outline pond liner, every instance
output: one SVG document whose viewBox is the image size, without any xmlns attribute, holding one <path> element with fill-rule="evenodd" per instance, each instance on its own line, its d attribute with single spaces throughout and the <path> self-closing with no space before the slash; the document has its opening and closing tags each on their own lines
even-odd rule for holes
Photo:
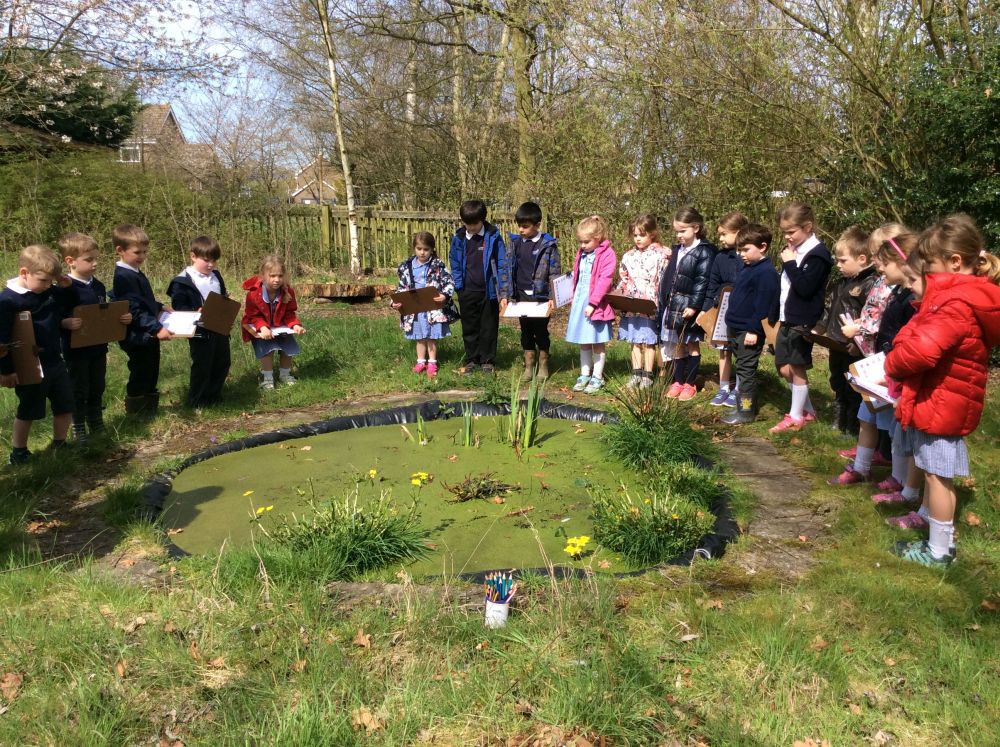
<svg viewBox="0 0 1000 747">
<path fill-rule="evenodd" d="M 336 417 L 288 427 L 249 436 L 205 449 L 192 454 L 175 467 L 156 474 L 143 485 L 141 517 L 153 522 L 160 516 L 176 476 L 185 469 L 214 457 L 294 439 L 373 426 L 412 424 L 420 418 L 426 421 L 462 416 L 464 408 L 470 408 L 473 415 L 489 417 L 509 415 L 511 406 L 479 402 L 446 402 L 432 400 L 416 405 L 397 407 L 362 414 Z M 712 531 L 701 537 L 692 549 L 666 561 L 662 565 L 688 566 L 698 558 L 711 559 L 723 555 L 727 544 L 740 534 L 730 509 L 732 496 L 728 489 L 722 489 L 708 508 L 715 517 Z M 579 421 L 608 425 L 618 422 L 617 416 L 603 411 L 543 400 L 538 411 L 545 418 Z M 586 577 L 592 574 L 584 569 L 553 566 L 551 572 L 557 578 Z M 190 554 L 168 540 L 166 549 L 171 557 L 180 558 Z M 459 574 L 465 580 L 480 582 L 489 571 Z M 549 568 L 519 569 L 518 574 L 550 575 Z M 693 460 L 702 469 L 712 469 L 714 462 L 696 455 Z M 650 569 L 613 574 L 618 578 L 646 574 Z"/>
</svg>

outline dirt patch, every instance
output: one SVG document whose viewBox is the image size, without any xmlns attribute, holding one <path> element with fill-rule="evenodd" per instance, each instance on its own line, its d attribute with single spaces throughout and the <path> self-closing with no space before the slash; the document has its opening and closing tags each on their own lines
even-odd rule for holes
<svg viewBox="0 0 1000 747">
<path fill-rule="evenodd" d="M 751 521 L 743 532 L 755 541 L 734 553 L 735 562 L 749 573 L 768 571 L 787 578 L 800 578 L 816 564 L 815 545 L 825 539 L 829 532 L 831 506 L 814 507 L 810 504 L 811 482 L 800 475 L 795 466 L 785 459 L 769 441 L 756 438 L 738 438 L 720 444 L 723 460 L 733 473 L 749 486 L 757 499 Z"/>
</svg>

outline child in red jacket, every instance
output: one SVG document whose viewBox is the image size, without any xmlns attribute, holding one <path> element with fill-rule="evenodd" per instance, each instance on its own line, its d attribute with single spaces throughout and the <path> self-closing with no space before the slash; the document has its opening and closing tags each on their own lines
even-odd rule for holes
<svg viewBox="0 0 1000 747">
<path fill-rule="evenodd" d="M 262 374 L 261 389 L 274 390 L 273 353 L 279 352 L 279 373 L 281 381 L 288 386 L 297 382 L 291 373 L 291 358 L 301 352 L 295 336 L 304 334 L 305 330 L 296 315 L 297 304 L 294 290 L 286 283 L 284 263 L 277 255 L 269 255 L 263 260 L 259 274 L 246 280 L 242 286 L 247 291 L 242 322 L 244 342 L 252 342 L 256 358 L 260 360 Z"/>
<path fill-rule="evenodd" d="M 1000 341 L 1000 259 L 985 252 L 983 238 L 970 217 L 958 213 L 924 231 L 908 263 L 923 276 L 913 281 L 915 295 L 923 290 L 919 312 L 899 332 L 886 359 L 885 372 L 890 379 L 901 382 L 902 390 L 895 410 L 903 449 L 926 474 L 926 500 L 929 510 L 929 540 L 897 543 L 891 551 L 900 557 L 929 567 L 946 568 L 954 559 L 953 542 L 956 501 L 953 477 L 969 474 L 968 454 L 963 437 L 978 427 L 984 405 L 990 349 Z"/>
</svg>

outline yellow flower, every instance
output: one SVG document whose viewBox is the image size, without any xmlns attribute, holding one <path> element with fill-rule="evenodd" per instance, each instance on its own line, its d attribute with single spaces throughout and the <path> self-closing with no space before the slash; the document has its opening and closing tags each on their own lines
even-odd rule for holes
<svg viewBox="0 0 1000 747">
<path fill-rule="evenodd" d="M 269 511 L 268 512 L 272 511 L 274 507 L 273 505 L 270 505 L 266 507 L 265 511 Z"/>
<path fill-rule="evenodd" d="M 247 497 L 253 494 L 254 492 L 254 490 L 248 490 L 243 493 L 243 497 Z"/>
<path fill-rule="evenodd" d="M 651 500 L 647 498 L 648 499 L 644 499 L 644 503 L 648 505 L 651 504 Z"/>
<path fill-rule="evenodd" d="M 265 508 L 263 507 L 259 507 L 256 511 L 256 515 L 259 516 L 263 514 L 265 510 Z"/>
<path fill-rule="evenodd" d="M 419 487 L 421 484 L 421 480 L 418 478 L 414 478 L 410 480 L 411 484 L 411 485 Z"/>
<path fill-rule="evenodd" d="M 370 479 L 374 479 L 377 475 L 377 470 L 373 468 L 368 471 L 368 478 Z"/>
<path fill-rule="evenodd" d="M 679 515 L 675 513 L 674 512 L 671 516 L 672 519 L 675 520 L 679 519 Z"/>
</svg>

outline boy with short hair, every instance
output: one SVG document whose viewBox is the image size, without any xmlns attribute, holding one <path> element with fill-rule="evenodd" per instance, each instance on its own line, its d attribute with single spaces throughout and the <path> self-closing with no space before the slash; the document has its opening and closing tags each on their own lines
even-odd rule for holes
<svg viewBox="0 0 1000 747">
<path fill-rule="evenodd" d="M 496 353 L 499 319 L 500 284 L 506 276 L 506 254 L 504 242 L 498 228 L 486 222 L 487 208 L 481 200 L 469 200 L 462 203 L 459 213 L 463 226 L 458 228 L 450 243 L 449 262 L 459 302 L 466 362 L 460 371 L 463 375 L 471 373 L 479 366 L 484 373 L 493 373 Z M 504 293 L 510 295 L 505 285 Z"/>
<path fill-rule="evenodd" d="M 841 234 L 834 246 L 834 256 L 841 277 L 831 284 L 824 314 L 814 329 L 843 346 L 845 350 L 829 349 L 830 386 L 834 393 L 834 428 L 847 435 L 857 435 L 859 428 L 857 413 L 861 403 L 861 396 L 847 383 L 846 376 L 851 364 L 861 360 L 863 353 L 851 339 L 846 337 L 841 330 L 843 323 L 841 316 L 847 313 L 853 320 L 858 318 L 868 296 L 879 277 L 869 255 L 867 233 L 856 225 L 848 228 Z"/>
<path fill-rule="evenodd" d="M 156 300 L 149 281 L 140 269 L 148 256 L 149 238 L 140 227 L 125 223 L 113 229 L 112 238 L 114 249 L 119 258 L 115 266 L 112 295 L 114 300 L 127 300 L 132 318 L 126 337 L 119 345 L 128 357 L 129 378 L 126 386 L 125 409 L 127 414 L 152 416 L 156 413 L 159 401 L 158 382 L 160 362 L 160 342 L 173 336 L 157 319 L 165 306 Z"/>
<path fill-rule="evenodd" d="M 70 330 L 64 328 L 62 339 L 63 354 L 73 385 L 74 407 L 72 417 L 73 434 L 75 439 L 82 442 L 86 441 L 89 429 L 91 435 L 104 431 L 103 396 L 105 390 L 108 347 L 106 343 L 72 349 Z M 106 287 L 95 276 L 99 255 L 99 245 L 92 237 L 79 233 L 70 233 L 57 240 L 63 260 L 68 268 L 71 286 L 67 289 L 73 306 L 107 303 Z M 126 313 L 119 318 L 123 325 L 131 324 L 131 313 Z"/>
<path fill-rule="evenodd" d="M 229 336 L 200 327 L 195 337 L 189 339 L 191 359 L 190 381 L 187 403 L 192 409 L 221 402 L 223 385 L 228 375 L 231 363 L 230 344 Z M 207 236 L 197 236 L 189 245 L 191 264 L 171 281 L 167 290 L 173 309 L 180 311 L 196 311 L 201 309 L 209 294 L 214 292 L 227 297 L 226 285 L 216 266 L 221 254 L 221 248 L 215 240 Z"/>
<path fill-rule="evenodd" d="M 515 221 L 518 227 L 516 234 L 510 234 L 511 244 L 509 251 L 506 276 L 500 286 L 500 314 L 504 312 L 509 301 L 547 302 L 551 311 L 554 307 L 554 302 L 550 297 L 550 282 L 561 273 L 561 262 L 555 238 L 541 231 L 542 212 L 540 206 L 533 202 L 525 202 L 515 212 Z M 549 317 L 519 317 L 525 368 L 521 381 L 530 382 L 535 374 L 536 348 L 537 352 L 537 377 L 543 381 L 549 377 L 549 362 L 550 338 L 548 329 Z"/>
<path fill-rule="evenodd" d="M 51 448 L 57 449 L 65 445 L 73 410 L 73 386 L 61 354 L 61 328 L 79 328 L 79 320 L 66 319 L 66 309 L 62 300 L 54 292 L 53 286 L 62 276 L 62 265 L 55 253 L 45 245 L 30 245 L 20 253 L 18 276 L 8 281 L 6 288 L 0 294 L 0 345 L 9 345 L 12 341 L 14 324 L 21 312 L 30 312 L 42 375 L 41 383 L 23 384 L 19 382 L 11 352 L 0 358 L 0 386 L 14 388 L 18 401 L 11 437 L 12 450 L 8 460 L 11 465 L 27 463 L 33 457 L 28 448 L 28 439 L 33 422 L 45 417 L 45 400 L 49 401 L 53 417 L 53 439 Z"/>
<path fill-rule="evenodd" d="M 756 392 L 758 364 L 765 342 L 762 320 L 767 317 L 780 292 L 778 275 L 768 256 L 772 240 L 771 230 L 759 224 L 748 224 L 739 230 L 736 239 L 737 251 L 745 267 L 736 274 L 725 319 L 735 360 L 735 372 L 740 381 L 735 409 L 722 417 L 723 422 L 732 425 L 753 423 L 756 418 L 758 407 Z"/>
</svg>

